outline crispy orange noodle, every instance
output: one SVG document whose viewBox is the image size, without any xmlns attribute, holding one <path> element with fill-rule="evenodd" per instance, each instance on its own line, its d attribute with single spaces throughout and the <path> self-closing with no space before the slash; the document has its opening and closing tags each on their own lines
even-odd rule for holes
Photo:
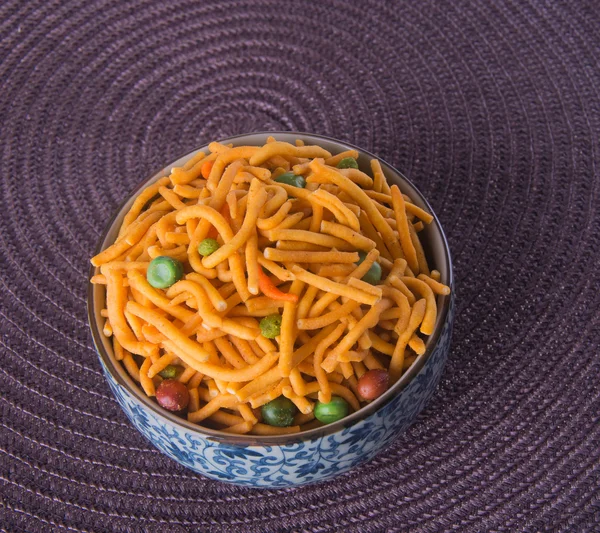
<svg viewBox="0 0 600 533">
<path fill-rule="evenodd" d="M 357 382 L 368 369 L 386 369 L 395 383 L 426 348 L 427 340 L 436 328 L 438 299 L 450 293 L 439 271 L 429 269 L 419 232 L 434 219 L 395 186 L 388 186 L 382 166 L 375 160 L 360 170 L 336 168 L 341 159 L 359 156 L 353 149 L 335 155 L 320 147 L 271 139 L 263 146 L 238 146 L 210 143 L 208 154 L 199 154 L 140 192 L 124 218 L 115 242 L 90 260 L 98 269 L 90 281 L 106 290 L 104 335 L 110 336 L 115 356 L 147 396 L 155 396 L 167 367 L 180 367 L 177 379 L 191 391 L 187 417 L 191 422 L 231 433 L 265 435 L 288 434 L 319 426 L 313 412 L 317 401 L 329 402 L 333 394 L 344 397 L 353 412 L 367 403 L 358 393 Z M 184 264 L 184 277 L 168 289 L 153 288 L 146 279 L 147 264 L 158 255 L 174 257 Z M 279 428 L 263 423 L 260 406 L 283 394 L 299 408 L 293 427 Z M 281 332 L 274 340 L 263 337 L 259 325 L 261 318 L 274 312 L 283 316 Z M 277 175 L 292 169 L 306 180 L 306 189 L 275 181 Z M 203 239 L 216 236 L 220 249 L 202 258 L 196 248 Z M 380 281 L 363 278 L 377 261 L 383 272 Z M 265 289 L 263 271 L 273 286 Z"/>
</svg>

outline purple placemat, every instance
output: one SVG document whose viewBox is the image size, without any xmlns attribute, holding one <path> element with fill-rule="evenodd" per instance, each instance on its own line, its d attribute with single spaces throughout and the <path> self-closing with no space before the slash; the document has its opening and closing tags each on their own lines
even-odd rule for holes
<svg viewBox="0 0 600 533">
<path fill-rule="evenodd" d="M 515 531 L 598 531 L 600 527 L 599 243 L 600 19 L 597 2 L 448 2 L 190 1 L 81 2 L 8 0 L 0 4 L 0 333 L 0 530 L 5 531 L 175 532 L 194 531 L 238 532 Z M 129 424 L 104 382 L 88 331 L 85 308 L 88 259 L 111 212 L 141 179 L 196 145 L 233 134 L 266 129 L 305 130 L 334 136 L 374 151 L 406 173 L 430 199 L 448 233 L 456 267 L 458 308 L 453 348 L 440 390 L 417 423 L 378 459 L 334 481 L 295 490 L 253 491 L 209 481 L 180 467 L 152 448 Z"/>
</svg>

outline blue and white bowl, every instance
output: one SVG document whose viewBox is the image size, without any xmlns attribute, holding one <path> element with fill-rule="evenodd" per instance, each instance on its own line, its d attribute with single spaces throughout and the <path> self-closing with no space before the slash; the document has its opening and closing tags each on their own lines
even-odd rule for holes
<svg viewBox="0 0 600 533">
<path fill-rule="evenodd" d="M 435 220 L 420 233 L 429 260 L 441 273 L 441 281 L 451 287 L 451 296 L 438 296 L 438 313 L 435 331 L 428 339 L 425 353 L 418 357 L 402 378 L 380 397 L 358 411 L 333 424 L 291 435 L 267 436 L 233 435 L 195 425 L 163 409 L 153 399 L 149 399 L 115 359 L 110 342 L 102 333 L 103 323 L 100 312 L 105 306 L 105 294 L 103 286 L 90 284 L 88 291 L 88 313 L 92 335 L 105 376 L 116 398 L 133 425 L 161 451 L 179 463 L 209 478 L 244 486 L 269 488 L 297 486 L 327 480 L 373 458 L 411 425 L 430 399 L 440 379 L 450 348 L 454 311 L 454 294 L 452 267 L 449 247 L 439 221 L 430 206 L 417 189 L 394 168 L 380 160 L 389 182 L 395 183 L 418 205 L 433 214 Z M 221 142 L 237 145 L 263 145 L 270 134 L 279 140 L 293 142 L 300 138 L 308 144 L 317 144 L 334 153 L 350 149 L 359 150 L 359 166 L 369 168 L 369 160 L 376 156 L 354 146 L 319 135 L 289 132 L 264 132 L 237 136 Z M 140 184 L 111 220 L 99 241 L 97 253 L 114 242 L 123 218 L 140 190 L 170 172 L 171 167 L 182 165 L 198 151 L 208 149 L 204 146 L 184 156 Z M 92 267 L 90 277 L 98 272 Z"/>
</svg>

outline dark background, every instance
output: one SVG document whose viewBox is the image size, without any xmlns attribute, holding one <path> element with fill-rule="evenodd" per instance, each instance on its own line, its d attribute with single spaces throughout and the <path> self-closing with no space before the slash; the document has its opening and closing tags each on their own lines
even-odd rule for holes
<svg viewBox="0 0 600 533">
<path fill-rule="evenodd" d="M 244 532 L 497 531 L 598 531 L 600 527 L 599 243 L 600 7 L 597 2 L 496 0 L 492 2 L 256 1 L 97 2 L 11 1 L 0 3 L 0 523 L 3 531 L 181 532 L 186 531 Z M 203 143 L 237 133 L 278 129 L 316 132 L 352 142 L 383 157 L 406 174 L 430 200 L 449 236 L 456 272 L 457 318 L 451 355 L 438 393 L 414 426 L 376 460 L 334 481 L 295 490 L 254 491 L 209 481 L 182 468 L 153 449 L 128 423 L 103 379 L 88 330 L 85 307 L 88 260 L 111 213 L 138 182 L 179 155 Z"/>
</svg>

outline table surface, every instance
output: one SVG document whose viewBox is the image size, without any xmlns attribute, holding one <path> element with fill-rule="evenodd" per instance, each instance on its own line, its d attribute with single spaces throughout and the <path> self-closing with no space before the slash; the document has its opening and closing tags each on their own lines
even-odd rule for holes
<svg viewBox="0 0 600 533">
<path fill-rule="evenodd" d="M 599 531 L 600 519 L 599 255 L 600 11 L 596 2 L 515 1 L 412 2 L 272 0 L 83 2 L 7 0 L 0 5 L 0 373 L 0 527 L 1 531 L 214 532 L 539 531 Z M 369 149 L 402 170 L 430 200 L 448 234 L 456 272 L 457 317 L 453 345 L 444 377 L 431 403 L 411 429 L 375 460 L 333 481 L 298 489 L 254 491 L 210 481 L 184 469 L 156 451 L 129 423 L 108 390 L 92 345 L 85 310 L 88 262 L 99 235 L 114 209 L 140 180 L 179 155 L 207 141 L 256 130 L 296 130 L 326 134 Z"/>
</svg>

